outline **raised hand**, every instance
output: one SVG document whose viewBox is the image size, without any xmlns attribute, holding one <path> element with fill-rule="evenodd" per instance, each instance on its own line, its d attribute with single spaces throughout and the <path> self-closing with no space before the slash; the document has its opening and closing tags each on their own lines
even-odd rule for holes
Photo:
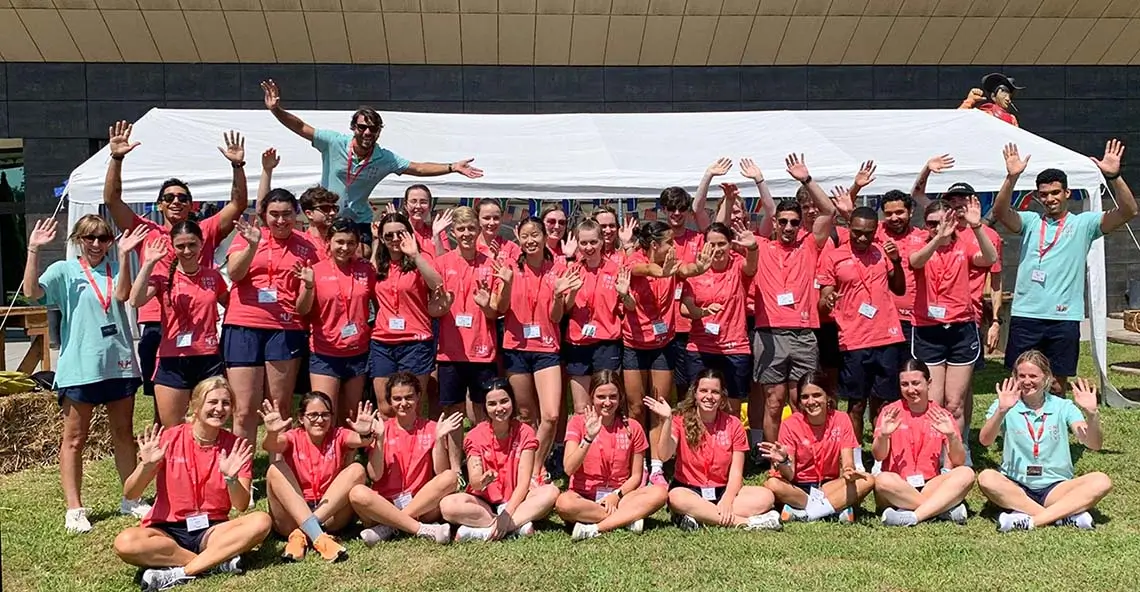
<svg viewBox="0 0 1140 592">
<path fill-rule="evenodd" d="M 227 478 L 236 478 L 242 467 L 251 461 L 253 456 L 252 451 L 252 447 L 247 439 L 237 439 L 228 455 L 224 449 L 219 452 L 218 467 L 220 472 Z"/>
<path fill-rule="evenodd" d="M 377 413 L 372 414 L 371 432 L 374 437 L 375 441 L 382 441 L 384 437 L 387 423 L 385 418 Z"/>
<path fill-rule="evenodd" d="M 731 198 L 739 198 L 739 190 L 736 184 L 728 182 L 720 183 L 720 187 L 724 195 L 722 196 L 726 199 Z"/>
<path fill-rule="evenodd" d="M 602 423 L 601 418 L 593 405 L 587 405 L 584 414 L 585 421 L 586 437 L 592 440 L 599 434 L 602 427 Z"/>
<path fill-rule="evenodd" d="M 504 264 L 494 263 L 494 276 L 501 280 L 505 284 L 510 284 L 513 279 L 513 270 L 510 265 Z"/>
<path fill-rule="evenodd" d="M 573 269 L 567 268 L 557 279 L 555 284 L 554 291 L 556 295 L 560 295 L 568 293 L 578 278 L 576 271 Z"/>
<path fill-rule="evenodd" d="M 926 168 L 932 173 L 939 174 L 954 167 L 955 165 L 955 159 L 949 154 L 942 154 L 944 155 L 935 156 L 929 159 L 926 164 Z"/>
<path fill-rule="evenodd" d="M 486 281 L 478 280 L 477 283 L 477 288 L 473 296 L 475 304 L 480 307 L 488 307 L 490 303 L 491 292 L 490 291 L 490 287 Z"/>
<path fill-rule="evenodd" d="M 280 162 L 280 157 L 278 156 L 275 148 L 271 147 L 265 150 L 262 155 L 262 169 L 266 171 L 272 171 Z"/>
<path fill-rule="evenodd" d="M 762 442 L 756 445 L 760 451 L 762 456 L 773 462 L 778 464 L 783 462 L 789 458 L 789 454 L 786 448 L 781 444 L 777 442 Z"/>
<path fill-rule="evenodd" d="M 261 230 L 255 225 L 251 225 L 247 219 L 239 218 L 235 223 L 235 227 L 242 238 L 250 245 L 256 245 L 260 242 L 262 235 Z"/>
<path fill-rule="evenodd" d="M 55 218 L 37 220 L 31 233 L 28 240 L 29 249 L 41 247 L 54 241 L 56 236 L 57 222 Z"/>
<path fill-rule="evenodd" d="M 643 403 L 649 411 L 655 414 L 662 419 L 670 419 L 673 413 L 671 408 L 666 400 L 660 396 L 654 397 L 645 396 L 643 399 Z"/>
<path fill-rule="evenodd" d="M 363 437 L 367 437 L 372 431 L 373 422 L 376 418 L 378 411 L 373 409 L 370 401 L 364 401 L 358 404 L 358 408 L 355 420 L 346 418 L 346 425 Z"/>
<path fill-rule="evenodd" d="M 260 83 L 264 93 L 264 103 L 266 108 L 272 111 L 280 108 L 280 92 L 278 86 L 272 79 L 268 79 Z"/>
<path fill-rule="evenodd" d="M 1103 158 L 1099 159 L 1093 157 L 1089 157 L 1097 166 L 1106 178 L 1112 178 L 1120 175 L 1121 162 L 1125 147 L 1118 139 L 1112 139 L 1106 142 Z"/>
<path fill-rule="evenodd" d="M 568 230 L 563 245 L 563 251 L 564 255 L 567 259 L 571 259 L 575 257 L 578 246 L 578 242 L 576 239 L 572 230 Z"/>
<path fill-rule="evenodd" d="M 787 156 L 785 160 L 786 168 L 788 174 L 801 183 L 805 183 L 811 179 L 811 176 L 805 161 L 803 154 L 798 154 L 792 153 Z"/>
<path fill-rule="evenodd" d="M 892 434 L 901 426 L 901 413 L 899 407 L 891 407 L 884 411 L 879 427 L 880 433 L 886 437 Z"/>
<path fill-rule="evenodd" d="M 244 163 L 245 152 L 244 143 L 244 138 L 237 132 L 232 130 L 223 134 L 225 148 L 218 147 L 219 151 L 233 164 Z M 263 156 L 263 165 L 264 163 L 264 154 Z"/>
<path fill-rule="evenodd" d="M 874 182 L 875 180 L 875 173 L 877 168 L 873 160 L 868 160 L 862 164 L 853 181 L 853 185 L 857 188 L 861 189 Z"/>
<path fill-rule="evenodd" d="M 614 286 L 615 290 L 619 296 L 624 297 L 629 294 L 630 283 L 631 279 L 631 272 L 629 268 L 624 267 L 619 270 L 618 276 L 615 281 Z"/>
<path fill-rule="evenodd" d="M 1010 143 L 1003 148 L 1003 157 L 1005 161 L 1008 175 L 1013 176 L 1017 176 L 1023 173 L 1026 169 L 1031 156 L 1027 155 L 1024 159 L 1021 158 L 1016 144 Z"/>
<path fill-rule="evenodd" d="M 733 230 L 735 235 L 732 244 L 745 249 L 753 249 L 757 244 L 756 238 L 746 223 L 739 221 L 733 224 Z"/>
<path fill-rule="evenodd" d="M 122 258 L 124 258 L 142 244 L 149 232 L 149 228 L 145 225 L 139 224 L 129 231 L 123 233 L 118 241 L 118 250 Z"/>
<path fill-rule="evenodd" d="M 305 287 L 312 287 L 314 283 L 314 273 L 312 268 L 303 264 L 299 261 L 294 263 L 291 272 L 294 277 L 301 281 Z"/>
<path fill-rule="evenodd" d="M 958 219 L 957 211 L 953 210 L 946 210 L 944 216 L 937 229 L 936 239 L 942 243 L 947 245 L 956 232 Z"/>
<path fill-rule="evenodd" d="M 161 462 L 164 457 L 165 450 L 161 445 L 161 435 L 164 428 L 160 425 L 151 425 L 142 432 L 136 439 L 139 461 L 145 464 L 153 466 Z"/>
<path fill-rule="evenodd" d="M 407 257 L 415 257 L 419 252 L 419 248 L 417 240 L 409 233 L 401 231 L 399 234 L 399 250 Z"/>
<path fill-rule="evenodd" d="M 435 434 L 436 440 L 441 440 L 445 438 L 453 432 L 462 428 L 464 417 L 462 413 L 457 412 L 448 417 L 444 412 L 436 423 L 436 429 Z"/>
<path fill-rule="evenodd" d="M 119 121 L 110 127 L 108 135 L 109 139 L 108 144 L 112 157 L 120 159 L 137 147 L 141 143 L 130 141 L 130 136 L 133 126 L 129 122 L 123 121 Z"/>
<path fill-rule="evenodd" d="M 387 202 L 384 207 L 385 211 L 385 214 L 394 214 L 398 213 L 398 212 L 395 206 L 392 202 Z"/>
<path fill-rule="evenodd" d="M 947 411 L 940 408 L 931 407 L 927 410 L 931 420 L 931 424 L 937 431 L 946 436 L 951 436 L 959 434 L 954 417 Z"/>
<path fill-rule="evenodd" d="M 627 215 L 623 222 L 618 234 L 619 240 L 623 247 L 631 244 L 633 240 L 633 235 L 638 222 L 633 215 Z"/>
<path fill-rule="evenodd" d="M 432 292 L 430 299 L 430 303 L 433 303 L 442 310 L 445 311 L 449 310 L 454 301 L 455 297 L 454 292 L 446 291 L 442 285 Z"/>
<path fill-rule="evenodd" d="M 979 199 L 975 196 L 970 196 L 967 202 L 963 216 L 964 219 L 969 226 L 979 226 L 982 222 L 982 208 Z"/>
<path fill-rule="evenodd" d="M 432 222 L 432 231 L 433 237 L 438 235 L 448 229 L 452 225 L 453 219 L 453 209 L 448 209 L 435 216 Z"/>
<path fill-rule="evenodd" d="M 680 263 L 676 258 L 675 249 L 671 249 L 666 254 L 663 262 L 661 265 L 663 276 L 669 277 L 674 275 Z"/>
<path fill-rule="evenodd" d="M 719 158 L 713 163 L 707 167 L 705 174 L 706 176 L 711 177 L 721 176 L 727 173 L 733 165 L 731 159 L 724 157 Z"/>
<path fill-rule="evenodd" d="M 462 160 L 451 164 L 452 170 L 468 178 L 478 178 L 482 177 L 484 173 L 482 170 L 471 165 L 474 159 L 474 158 Z"/>
<path fill-rule="evenodd" d="M 1083 378 L 1078 377 L 1073 383 L 1073 401 L 1082 409 L 1089 414 L 1098 412 L 1098 406 L 1097 389 L 1095 384 L 1089 382 Z"/>
<path fill-rule="evenodd" d="M 144 261 L 148 263 L 161 261 L 167 255 L 168 251 L 166 241 L 160 238 L 148 242 L 144 252 Z"/>
<path fill-rule="evenodd" d="M 1001 383 L 994 386 L 998 396 L 998 407 L 1000 411 L 1007 411 L 1013 408 L 1021 399 L 1020 391 L 1017 380 L 1012 377 L 1008 377 Z"/>
<path fill-rule="evenodd" d="M 997 324 L 991 324 L 987 331 L 986 340 L 986 345 L 987 351 L 992 352 L 997 351 L 1000 334 L 1000 326 Z"/>
<path fill-rule="evenodd" d="M 709 243 L 705 243 L 697 257 L 697 264 L 701 269 L 706 270 L 711 266 L 713 255 L 713 246 Z"/>
<path fill-rule="evenodd" d="M 741 176 L 752 179 L 757 183 L 764 181 L 764 177 L 762 171 L 754 162 L 751 158 L 742 158 L 739 163 L 741 170 Z"/>
<path fill-rule="evenodd" d="M 266 432 L 277 433 L 287 430 L 292 425 L 292 418 L 282 418 L 276 405 L 270 399 L 264 399 L 260 408 L 257 412 L 266 428 Z"/>
</svg>

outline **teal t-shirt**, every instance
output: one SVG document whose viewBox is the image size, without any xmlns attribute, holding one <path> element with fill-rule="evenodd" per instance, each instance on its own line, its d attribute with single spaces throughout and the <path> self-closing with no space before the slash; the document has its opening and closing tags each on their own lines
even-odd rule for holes
<svg viewBox="0 0 1140 592">
<path fill-rule="evenodd" d="M 1086 273 L 1086 258 L 1093 241 L 1103 236 L 1100 227 L 1104 212 L 1069 213 L 1060 221 L 1054 221 L 1034 212 L 1017 212 L 1022 222 L 1020 260 L 1018 268 L 1011 315 L 1039 319 L 1081 321 L 1085 316 L 1084 282 Z M 1044 256 L 1039 256 L 1042 246 L 1049 248 Z M 1061 235 L 1057 238 L 1057 229 L 1063 224 Z M 1041 234 L 1043 224 L 1045 229 L 1043 241 Z"/>
<path fill-rule="evenodd" d="M 1011 479 L 1031 488 L 1040 489 L 1061 481 L 1072 479 L 1074 475 L 1069 443 L 1069 431 L 1074 424 L 1086 420 L 1079 408 L 1070 400 L 1047 394 L 1043 405 L 1039 411 L 1032 411 L 1021 400 L 1005 414 L 1001 430 L 1003 449 L 1001 472 Z M 1032 476 L 1026 474 L 1029 465 L 1041 465 L 1041 474 Z M 996 414 L 999 403 L 995 400 L 987 411 L 987 419 Z M 1039 441 L 1038 456 L 1034 456 L 1033 451 L 1035 438 Z M 1031 425 L 1033 434 L 1028 433 Z"/>
<path fill-rule="evenodd" d="M 45 292 L 42 304 L 57 306 L 62 314 L 60 331 L 61 341 L 57 372 L 55 378 L 57 388 L 83 385 L 119 378 L 138 378 L 140 374 L 134 355 L 133 340 L 127 320 L 125 304 L 115 301 L 108 287 L 108 266 L 112 286 L 119 269 L 118 262 L 103 262 L 91 269 L 91 275 L 104 299 L 111 299 L 109 311 L 105 312 L 102 304 L 78 259 L 71 258 L 51 264 L 39 278 L 39 283 Z"/>
<path fill-rule="evenodd" d="M 339 195 L 340 201 L 341 215 L 361 223 L 371 223 L 374 217 L 368 202 L 368 197 L 379 182 L 392 173 L 402 174 L 410 164 L 408 160 L 380 146 L 375 146 L 367 165 L 361 168 L 361 161 L 353 156 L 352 168 L 353 182 L 347 183 L 351 136 L 347 134 L 325 129 L 317 129 L 314 134 L 312 145 L 321 152 L 323 158 L 322 167 L 321 186 Z"/>
</svg>

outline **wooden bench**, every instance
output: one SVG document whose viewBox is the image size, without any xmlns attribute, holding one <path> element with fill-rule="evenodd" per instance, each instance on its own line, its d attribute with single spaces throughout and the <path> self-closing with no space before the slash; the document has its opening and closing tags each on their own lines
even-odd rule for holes
<svg viewBox="0 0 1140 592">
<path fill-rule="evenodd" d="M 42 371 L 52 371 L 47 307 L 14 307 L 8 317 L 6 328 L 21 328 L 30 339 L 29 348 L 16 370 L 30 375 L 35 372 L 38 365 Z M 0 330 L 0 370 L 6 370 L 6 342 L 5 331 Z"/>
</svg>

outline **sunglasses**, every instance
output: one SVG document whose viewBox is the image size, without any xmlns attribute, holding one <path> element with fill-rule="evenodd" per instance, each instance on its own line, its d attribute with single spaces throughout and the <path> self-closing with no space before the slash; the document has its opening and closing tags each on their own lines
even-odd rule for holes
<svg viewBox="0 0 1140 592">
<path fill-rule="evenodd" d="M 799 227 L 801 223 L 801 219 L 777 219 L 776 221 L 779 226 L 789 226 L 793 228 Z"/>
<path fill-rule="evenodd" d="M 545 225 L 552 226 L 567 226 L 567 220 L 548 220 Z"/>
<path fill-rule="evenodd" d="M 163 193 L 159 199 L 164 203 L 170 203 L 177 201 L 180 203 L 187 203 L 191 202 L 191 196 L 185 193 Z"/>
<path fill-rule="evenodd" d="M 936 220 L 925 220 L 925 227 L 929 229 L 933 229 L 938 227 L 942 221 Z"/>
<path fill-rule="evenodd" d="M 303 415 L 304 418 L 312 422 L 321 421 L 327 421 L 332 417 L 332 413 L 326 412 L 321 413 L 307 413 Z"/>
<path fill-rule="evenodd" d="M 105 234 L 100 235 L 85 235 L 79 238 L 85 242 L 94 244 L 97 243 L 109 243 L 113 242 L 113 236 Z"/>
<path fill-rule="evenodd" d="M 325 214 L 334 214 L 338 213 L 340 209 L 338 205 L 332 204 L 322 204 L 313 208 Z"/>
<path fill-rule="evenodd" d="M 378 125 L 356 124 L 355 129 L 360 132 L 369 131 L 376 133 L 382 126 Z"/>
<path fill-rule="evenodd" d="M 393 242 L 401 238 L 402 232 L 385 232 L 382 236 L 385 241 Z"/>
</svg>

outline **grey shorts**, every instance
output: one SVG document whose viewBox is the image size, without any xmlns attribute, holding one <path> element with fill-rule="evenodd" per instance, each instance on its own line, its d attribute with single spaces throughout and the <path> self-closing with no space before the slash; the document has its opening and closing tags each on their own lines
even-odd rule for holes
<svg viewBox="0 0 1140 592">
<path fill-rule="evenodd" d="M 778 384 L 791 381 L 798 381 L 802 376 L 816 370 L 819 354 L 815 333 L 810 329 L 788 329 L 758 328 L 753 331 L 752 345 L 754 362 L 753 381 L 762 384 Z"/>
</svg>

